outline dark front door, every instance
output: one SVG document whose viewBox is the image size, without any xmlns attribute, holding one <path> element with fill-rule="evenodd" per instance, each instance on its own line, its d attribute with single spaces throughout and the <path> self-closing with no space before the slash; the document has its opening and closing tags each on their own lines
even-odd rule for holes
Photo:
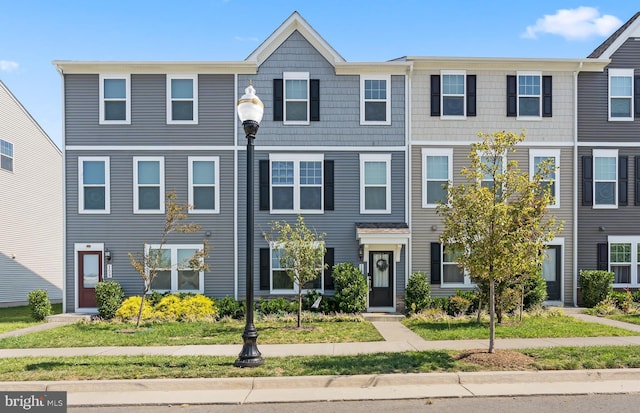
<svg viewBox="0 0 640 413">
<path fill-rule="evenodd" d="M 393 306 L 393 252 L 383 252 L 375 251 L 369 253 L 369 279 L 370 283 L 369 302 L 369 307 L 389 307 Z"/>
<path fill-rule="evenodd" d="M 561 272 L 562 258 L 562 250 L 560 245 L 549 245 L 545 252 L 545 257 L 543 261 L 543 277 L 546 282 L 548 295 L 547 300 L 552 301 L 561 301 L 561 278 L 562 270 Z"/>
<path fill-rule="evenodd" d="M 102 281 L 102 251 L 78 251 L 78 306 L 81 308 L 96 308 L 96 300 L 95 287 L 98 282 Z"/>
</svg>

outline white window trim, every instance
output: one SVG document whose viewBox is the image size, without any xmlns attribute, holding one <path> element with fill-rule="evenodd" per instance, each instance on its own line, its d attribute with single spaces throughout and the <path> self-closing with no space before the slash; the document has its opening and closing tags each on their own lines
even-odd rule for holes
<svg viewBox="0 0 640 413">
<path fill-rule="evenodd" d="M 166 74 L 166 123 L 174 125 L 189 125 L 198 124 L 198 106 L 199 108 L 198 100 L 198 74 Z M 193 82 L 193 99 L 173 99 L 171 95 L 171 81 L 175 79 L 191 79 Z M 193 101 L 193 120 L 173 120 L 172 116 L 172 100 L 189 101 Z"/>
<path fill-rule="evenodd" d="M 7 144 L 11 145 L 11 147 L 12 155 L 5 154 L 0 151 L 0 158 L 5 157 L 12 160 L 12 168 L 11 170 L 5 169 L 0 167 L 0 170 L 2 170 L 6 172 L 13 173 L 15 169 L 14 158 L 15 160 L 14 155 L 15 147 L 13 143 L 8 141 L 4 139 L 0 139 L 0 146 L 2 142 L 8 143 Z"/>
<path fill-rule="evenodd" d="M 110 157 L 78 157 L 78 213 L 83 214 L 110 214 Z M 84 185 L 83 166 L 85 161 L 100 161 L 104 162 L 105 176 L 105 182 L 104 186 L 105 190 L 105 209 L 101 210 L 85 209 L 84 202 L 84 188 L 88 186 L 94 187 L 103 186 L 101 185 Z"/>
<path fill-rule="evenodd" d="M 188 156 L 188 204 L 190 205 L 189 214 L 220 214 L 220 191 L 219 156 Z M 196 161 L 214 162 L 214 205 L 214 209 L 195 209 L 194 194 L 194 187 L 199 185 L 194 185 L 193 180 L 193 163 Z M 210 185 L 200 185 L 203 186 L 212 186 Z"/>
<path fill-rule="evenodd" d="M 204 244 L 166 244 L 162 246 L 162 250 L 171 250 L 171 290 L 161 290 L 155 289 L 154 291 L 164 292 L 168 291 L 173 292 L 187 292 L 204 294 L 204 271 L 199 271 L 199 289 L 195 290 L 178 290 L 178 273 L 179 269 L 183 269 L 186 267 L 178 267 L 177 252 L 180 249 L 192 249 L 201 250 L 204 248 Z M 145 256 L 147 256 L 150 249 L 159 249 L 161 244 L 145 244 Z M 145 268 L 148 277 L 149 268 Z"/>
<path fill-rule="evenodd" d="M 428 203 L 427 196 L 427 185 L 428 181 L 427 176 L 427 156 L 448 156 L 448 183 L 452 184 L 453 168 L 453 149 L 449 148 L 422 148 L 421 154 L 422 158 L 422 172 L 423 170 L 422 179 L 422 208 L 436 208 L 439 204 L 432 203 Z"/>
<path fill-rule="evenodd" d="M 638 259 L 637 249 L 640 242 L 640 236 L 608 236 L 607 252 L 608 270 L 611 271 L 611 244 L 626 243 L 631 244 L 631 260 L 630 279 L 630 283 L 614 283 L 613 288 L 624 288 L 628 287 L 632 288 L 636 288 L 640 287 L 640 283 L 639 279 L 640 275 L 638 272 L 638 266 L 640 263 Z"/>
<path fill-rule="evenodd" d="M 440 118 L 445 120 L 448 119 L 466 119 L 467 115 L 466 113 L 467 109 L 467 84 L 466 71 L 454 70 L 442 70 L 440 74 L 440 102 L 441 114 Z M 444 97 L 458 97 L 461 95 L 453 94 L 444 94 L 444 75 L 462 75 L 464 84 L 463 103 L 463 115 L 444 115 Z"/>
<path fill-rule="evenodd" d="M 542 71 L 518 71 L 517 73 L 516 92 L 517 98 L 516 102 L 517 106 L 517 120 L 541 120 L 542 118 L 543 89 L 542 78 Z M 539 115 L 537 116 L 524 115 L 520 115 L 520 97 L 533 97 L 536 95 L 520 95 L 520 90 L 519 85 L 521 76 L 535 76 L 539 77 L 540 81 L 540 92 L 537 96 L 539 105 L 538 111 Z"/>
<path fill-rule="evenodd" d="M 164 157 L 133 157 L 133 214 L 165 214 L 165 188 Z M 159 185 L 160 189 L 159 194 L 160 200 L 159 201 L 160 208 L 157 210 L 143 210 L 139 209 L 139 200 L 138 167 L 138 163 L 141 161 L 158 161 L 159 163 L 160 184 Z"/>
<path fill-rule="evenodd" d="M 618 187 L 618 162 L 619 162 L 617 149 L 594 149 L 592 154 L 593 160 L 593 185 L 592 189 L 593 193 L 593 209 L 617 209 L 619 200 Z M 610 157 L 615 158 L 616 162 L 615 170 L 616 178 L 614 182 L 615 198 L 615 204 L 597 204 L 596 199 L 596 182 L 613 182 L 606 180 L 596 180 L 596 174 L 595 161 L 597 157 L 607 158 Z"/>
<path fill-rule="evenodd" d="M 444 266 L 445 268 L 444 251 L 445 245 L 441 243 L 440 248 L 440 272 L 441 276 L 440 287 L 444 289 L 469 288 L 475 288 L 476 284 L 472 282 L 470 277 L 466 269 L 464 272 L 464 283 L 446 283 L 444 280 Z M 447 265 L 456 265 L 456 262 L 452 262 L 446 261 Z"/>
<path fill-rule="evenodd" d="M 391 125 L 391 75 L 381 75 L 377 76 L 371 75 L 360 75 L 360 125 Z M 365 99 L 365 80 L 386 80 L 386 94 L 387 98 L 383 100 L 375 99 Z M 386 121 L 365 121 L 365 104 L 368 102 L 386 102 Z"/>
<path fill-rule="evenodd" d="M 560 167 L 560 149 L 529 149 L 529 166 L 530 178 L 533 178 L 536 172 L 534 166 L 534 159 L 537 157 L 550 158 L 554 158 L 555 166 L 555 177 L 554 181 L 555 185 L 555 192 L 553 195 L 555 199 L 554 203 L 547 206 L 550 208 L 560 208 Z"/>
<path fill-rule="evenodd" d="M 634 73 L 634 69 L 613 69 L 608 69 L 608 82 L 607 86 L 608 92 L 608 121 L 634 121 Z M 630 77 L 631 81 L 631 96 L 615 96 L 611 95 L 611 77 Z M 630 117 L 611 117 L 611 102 L 612 98 L 628 98 L 630 101 Z"/>
<path fill-rule="evenodd" d="M 99 74 L 99 124 L 104 125 L 113 125 L 118 124 L 123 125 L 127 125 L 131 124 L 131 87 L 130 74 Z M 109 79 L 125 79 L 125 107 L 126 109 L 125 120 L 105 120 L 105 108 L 104 85 L 104 81 Z M 119 101 L 122 99 L 112 99 L 115 101 Z"/>
<path fill-rule="evenodd" d="M 391 214 L 391 154 L 360 154 L 360 214 Z M 366 209 L 365 200 L 365 164 L 368 162 L 386 162 L 386 209 L 382 210 L 376 210 Z"/>
<path fill-rule="evenodd" d="M 283 72 L 283 125 L 310 125 L 310 87 L 309 72 Z M 306 103 L 307 109 L 306 111 L 307 115 L 307 119 L 302 121 L 291 121 L 287 120 L 287 101 L 304 101 L 299 99 L 294 99 L 288 100 L 286 96 L 287 80 L 306 80 L 307 86 L 307 94 Z"/>
<path fill-rule="evenodd" d="M 273 249 L 277 249 L 282 243 L 273 241 L 268 243 L 270 247 L 269 256 L 269 261 L 270 269 L 269 276 L 270 284 L 269 286 L 271 294 L 290 295 L 294 294 L 298 294 L 300 287 L 298 283 L 294 281 L 292 289 L 273 289 L 273 273 L 274 269 L 273 264 Z M 321 288 L 314 290 L 324 294 L 324 256 L 321 264 L 321 272 L 319 277 L 321 284 Z M 319 247 L 325 243 L 320 241 L 316 241 L 315 244 Z M 303 294 L 310 290 L 302 289 Z M 283 270 L 282 268 L 278 268 L 278 270 Z"/>
<path fill-rule="evenodd" d="M 325 185 L 324 178 L 324 154 L 269 154 L 269 190 L 270 212 L 273 214 L 289 214 L 293 213 L 316 214 L 320 214 L 324 213 L 324 189 Z M 316 210 L 304 209 L 300 209 L 300 195 L 301 191 L 300 176 L 300 161 L 320 162 L 322 169 L 322 176 L 320 208 Z M 273 202 L 272 166 L 273 161 L 293 162 L 294 166 L 293 199 L 293 209 L 289 210 L 279 209 L 274 209 Z"/>
</svg>

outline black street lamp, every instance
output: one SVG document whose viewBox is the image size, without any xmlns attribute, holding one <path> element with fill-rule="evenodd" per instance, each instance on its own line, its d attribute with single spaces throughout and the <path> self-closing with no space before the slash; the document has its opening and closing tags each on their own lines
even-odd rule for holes
<svg viewBox="0 0 640 413">
<path fill-rule="evenodd" d="M 237 367 L 259 367 L 264 361 L 257 347 L 257 340 L 258 334 L 254 324 L 254 279 L 253 274 L 254 240 L 253 179 L 253 163 L 254 149 L 253 142 L 263 116 L 264 106 L 262 102 L 255 94 L 255 90 L 251 83 L 245 90 L 245 94 L 238 100 L 237 109 L 238 115 L 244 129 L 247 140 L 247 176 L 246 209 L 246 295 L 245 328 L 243 334 L 243 348 L 233 365 Z"/>
</svg>

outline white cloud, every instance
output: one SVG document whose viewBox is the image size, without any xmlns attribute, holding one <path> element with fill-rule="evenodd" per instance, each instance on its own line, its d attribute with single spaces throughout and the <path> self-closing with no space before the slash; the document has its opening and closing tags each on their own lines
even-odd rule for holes
<svg viewBox="0 0 640 413">
<path fill-rule="evenodd" d="M 555 15 L 546 15 L 542 18 L 537 20 L 535 25 L 526 27 L 526 32 L 521 35 L 525 38 L 536 39 L 538 33 L 558 35 L 568 40 L 577 40 L 584 39 L 594 36 L 608 36 L 624 23 L 615 16 L 609 15 L 601 15 L 597 8 L 582 6 L 574 9 L 563 9 L 557 10 Z"/>
<path fill-rule="evenodd" d="M 14 70 L 17 70 L 19 66 L 17 62 L 2 60 L 0 60 L 0 71 L 10 72 Z"/>
</svg>

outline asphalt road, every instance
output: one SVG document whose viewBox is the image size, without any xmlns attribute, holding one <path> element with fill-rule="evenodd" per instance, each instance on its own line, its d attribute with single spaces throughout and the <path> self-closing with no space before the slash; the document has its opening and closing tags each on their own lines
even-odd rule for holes
<svg viewBox="0 0 640 413">
<path fill-rule="evenodd" d="M 543 411 L 569 413 L 595 413 L 610 412 L 623 413 L 640 411 L 640 393 L 632 394 L 552 396 L 469 398 L 365 401 L 333 402 L 251 404 L 243 405 L 205 405 L 201 406 L 179 405 L 172 406 L 102 407 L 68 408 L 68 413 L 178 413 L 288 413 L 320 412 L 325 413 L 373 413 L 378 412 L 409 413 L 424 412 L 451 413 L 470 412 L 539 413 Z"/>
</svg>

